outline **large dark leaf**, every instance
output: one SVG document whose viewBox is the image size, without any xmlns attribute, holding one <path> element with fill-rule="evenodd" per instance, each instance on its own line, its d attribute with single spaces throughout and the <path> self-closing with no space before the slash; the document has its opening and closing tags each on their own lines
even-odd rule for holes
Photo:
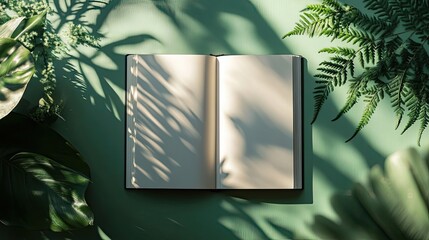
<svg viewBox="0 0 429 240">
<path fill-rule="evenodd" d="M 35 70 L 30 51 L 17 41 L 10 38 L 0 38 L 0 119 L 7 115 L 18 103 L 23 94 L 27 84 L 33 75 Z"/>
<path fill-rule="evenodd" d="M 93 216 L 83 197 L 89 181 L 89 169 L 87 165 L 81 158 L 79 153 L 61 136 L 46 126 L 40 125 L 25 116 L 14 113 L 11 113 L 0 121 L 0 169 L 0 221 L 7 225 L 18 226 L 30 229 L 50 229 L 54 231 L 62 231 L 86 226 L 92 224 Z"/>
</svg>

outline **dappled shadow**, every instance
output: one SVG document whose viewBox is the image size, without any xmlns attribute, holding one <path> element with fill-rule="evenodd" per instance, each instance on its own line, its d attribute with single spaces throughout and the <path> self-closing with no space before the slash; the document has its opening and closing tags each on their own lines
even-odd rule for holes
<svg viewBox="0 0 429 240">
<path fill-rule="evenodd" d="M 273 54 L 288 53 L 289 51 L 282 42 L 280 38 L 252 2 L 248 0 L 238 0 L 234 1 L 224 0 L 213 1 L 209 0 L 205 0 L 196 2 L 188 0 L 182 7 L 180 12 L 174 11 L 166 1 L 154 1 L 154 5 L 164 14 L 169 17 L 179 30 L 183 31 L 183 36 L 196 53 L 215 53 L 238 54 L 252 54 L 259 53 L 253 48 L 240 49 L 247 46 L 243 45 L 239 46 L 236 44 L 242 44 L 250 40 L 244 40 L 240 43 L 228 38 L 232 31 L 242 31 L 242 29 L 232 29 L 230 25 L 231 21 L 239 21 L 248 22 L 249 26 L 259 38 L 252 40 L 256 41 L 263 50 L 262 54 Z M 191 38 L 186 35 L 190 30 L 178 18 L 180 14 L 184 14 L 189 17 L 209 31 L 205 32 L 198 38 Z M 205 43 L 211 42 L 212 46 L 209 49 Z"/>
<path fill-rule="evenodd" d="M 104 36 L 96 30 L 100 29 L 98 28 L 96 23 L 88 21 L 90 17 L 92 11 L 99 13 L 102 17 L 101 13 L 109 12 L 109 9 L 113 8 L 118 4 L 117 1 L 107 0 L 70 0 L 66 1 L 53 1 L 51 8 L 52 10 L 58 17 L 57 21 L 53 21 L 58 31 L 62 29 L 68 24 L 72 23 L 76 25 L 80 24 L 88 29 L 92 30 L 92 36 L 99 38 Z"/>
<path fill-rule="evenodd" d="M 340 110 L 332 103 L 333 102 L 329 100 L 325 102 L 325 103 L 318 118 L 315 123 L 320 129 L 325 130 L 330 132 L 330 137 L 340 140 L 345 142 L 350 136 L 353 132 L 356 126 L 349 120 L 345 116 L 339 119 L 334 122 L 330 122 L 329 119 L 333 118 Z M 357 151 L 363 157 L 362 159 L 366 165 L 368 169 L 375 165 L 384 161 L 384 157 L 368 142 L 363 134 L 359 134 L 349 142 L 343 144 L 349 145 Z M 337 131 L 332 131 L 334 125 L 336 130 Z M 344 156 L 342 157 L 346 158 L 349 156 Z"/>
<path fill-rule="evenodd" d="M 127 78 L 127 158 L 127 169 L 126 186 L 138 188 L 212 188 L 214 183 L 213 169 L 209 165 L 214 163 L 206 158 L 206 138 L 214 138 L 214 136 L 204 136 L 205 130 L 214 126 L 207 126 L 204 110 L 207 106 L 207 100 L 204 93 L 210 80 L 196 74 L 183 76 L 185 72 L 196 72 L 210 67 L 209 59 L 202 56 L 191 56 L 178 58 L 174 56 L 130 55 L 127 59 L 129 65 L 128 70 L 130 74 Z"/>
<path fill-rule="evenodd" d="M 124 80 L 125 62 L 125 56 L 114 51 L 118 47 L 125 45 L 130 45 L 143 42 L 150 40 L 156 40 L 153 36 L 146 34 L 138 34 L 140 35 L 130 36 L 125 39 L 103 45 L 96 51 L 89 54 L 83 51 L 75 56 L 71 55 L 64 59 L 60 62 L 66 77 L 73 86 L 79 89 L 83 98 L 89 101 L 92 105 L 100 104 L 108 110 L 113 113 L 116 118 L 123 120 L 123 114 L 119 114 L 123 111 L 124 105 L 122 101 L 117 89 L 124 89 Z M 109 65 L 105 64 L 97 65 L 93 60 L 98 58 L 104 58 L 105 63 L 110 63 Z M 90 74 L 94 74 L 98 79 L 87 78 Z M 76 64 L 70 64 L 71 61 Z"/>
<path fill-rule="evenodd" d="M 95 214 L 96 223 L 106 229 L 106 234 L 114 239 L 125 235 L 129 238 L 168 238 L 173 231 L 176 238 L 217 239 L 222 238 L 229 239 L 240 238 L 232 230 L 219 223 L 219 220 L 234 213 L 222 207 L 222 203 L 237 198 L 246 203 L 235 205 L 239 212 L 233 216 L 257 230 L 259 223 L 254 221 L 246 212 L 247 207 L 264 207 L 264 203 L 307 204 L 313 202 L 313 180 L 312 175 L 313 159 L 311 127 L 309 124 L 308 109 L 312 109 L 310 98 L 312 90 L 307 78 L 304 87 L 304 172 L 304 187 L 303 191 L 230 192 L 162 190 L 124 191 L 124 184 L 125 106 L 125 53 L 153 53 L 167 51 L 171 53 L 189 52 L 206 54 L 215 53 L 265 54 L 274 53 L 290 53 L 264 17 L 250 1 L 233 1 L 215 1 L 183 1 L 178 7 L 162 1 L 113 1 L 94 17 L 95 21 L 88 21 L 89 26 L 102 37 L 101 47 L 96 52 L 86 48 L 81 48 L 64 59 L 64 71 L 58 73 L 65 73 L 69 79 L 75 80 L 57 84 L 67 91 L 64 115 L 66 122 L 55 122 L 55 127 L 68 138 L 80 151 L 91 167 L 93 183 L 89 186 L 88 201 Z M 166 17 L 172 20 L 165 23 L 175 25 L 180 32 L 176 39 L 168 38 L 175 35 L 164 35 L 151 32 L 133 32 L 138 26 L 153 24 L 150 22 L 138 21 L 139 16 L 143 17 L 146 13 Z M 254 44 L 244 44 L 228 37 L 239 29 L 232 27 L 224 17 L 240 18 L 255 30 L 255 39 L 246 40 Z M 123 26 L 114 25 L 113 22 L 120 22 L 120 16 L 114 14 L 119 11 L 133 15 L 134 21 L 128 23 L 134 26 L 134 30 L 125 31 Z M 293 232 L 272 219 L 266 219 L 266 223 L 286 238 Z M 261 228 L 260 236 L 267 238 L 271 235 Z M 202 28 L 198 35 L 193 33 L 195 24 Z M 160 11 L 155 13 L 153 8 L 144 8 L 152 4 Z M 135 11 L 131 13 L 125 11 L 127 7 Z M 162 46 L 162 48 L 151 48 L 146 46 Z M 70 69 L 69 62 L 77 71 Z M 184 42 L 188 48 L 182 47 Z"/>
<path fill-rule="evenodd" d="M 281 189 L 301 188 L 298 183 L 302 174 L 295 174 L 294 170 L 300 168 L 298 149 L 293 143 L 294 134 L 298 137 L 300 131 L 294 128 L 294 114 L 300 114 L 300 111 L 294 110 L 293 91 L 294 81 L 301 81 L 301 79 L 294 79 L 293 74 L 297 67 L 294 63 L 294 58 L 290 56 L 282 56 L 271 55 L 267 56 L 229 56 L 219 58 L 219 68 L 218 72 L 219 78 L 219 141 L 219 158 L 225 159 L 224 167 L 217 170 L 222 172 L 229 171 L 229 176 L 220 180 L 220 188 Z M 276 69 L 276 65 L 271 65 L 269 60 L 281 63 L 282 70 Z"/>
<path fill-rule="evenodd" d="M 310 122 L 311 120 L 312 112 L 308 110 L 313 108 L 312 98 L 313 84 L 311 77 L 308 72 L 307 60 L 303 58 L 302 67 L 303 84 L 302 87 L 302 107 L 302 128 L 303 134 L 302 143 L 302 150 L 303 154 L 302 161 L 302 173 L 303 189 L 293 190 L 229 190 L 222 193 L 228 196 L 232 196 L 251 201 L 281 204 L 313 204 L 313 161 L 318 158 L 313 151 L 313 136 Z"/>
</svg>

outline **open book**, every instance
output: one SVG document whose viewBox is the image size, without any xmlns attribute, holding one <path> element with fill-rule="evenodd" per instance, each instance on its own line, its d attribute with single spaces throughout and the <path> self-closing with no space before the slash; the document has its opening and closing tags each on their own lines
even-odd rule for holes
<svg viewBox="0 0 429 240">
<path fill-rule="evenodd" d="M 302 189 L 301 62 L 301 57 L 289 55 L 229 55 L 223 56 L 193 55 L 127 55 L 126 146 L 126 188 L 186 189 Z"/>
</svg>

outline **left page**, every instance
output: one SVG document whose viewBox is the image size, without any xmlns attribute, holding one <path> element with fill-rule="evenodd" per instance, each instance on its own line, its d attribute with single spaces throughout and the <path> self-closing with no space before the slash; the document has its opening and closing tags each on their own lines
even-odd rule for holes
<svg viewBox="0 0 429 240">
<path fill-rule="evenodd" d="M 181 189 L 215 189 L 215 134 L 216 76 L 216 57 L 202 55 L 127 55 L 127 62 L 126 139 L 126 188 Z"/>
</svg>

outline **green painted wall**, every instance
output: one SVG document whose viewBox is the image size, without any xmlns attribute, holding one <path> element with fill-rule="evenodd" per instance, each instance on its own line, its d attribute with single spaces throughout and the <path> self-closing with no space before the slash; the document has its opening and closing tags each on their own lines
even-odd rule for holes
<svg viewBox="0 0 429 240">
<path fill-rule="evenodd" d="M 284 239 L 295 238 L 314 239 L 315 217 L 322 215 L 337 219 L 335 209 L 331 202 L 334 192 L 345 194 L 354 181 L 363 181 L 370 167 L 383 161 L 384 157 L 397 149 L 416 145 L 416 128 L 412 129 L 403 135 L 393 129 L 393 113 L 386 104 L 381 104 L 370 123 L 357 138 L 348 143 L 344 142 L 353 132 L 360 117 L 362 107 L 357 107 L 337 122 L 330 122 L 345 100 L 345 89 L 337 90 L 327 102 L 315 124 L 310 125 L 313 109 L 312 92 L 316 68 L 325 56 L 317 53 L 320 48 L 331 45 L 330 40 L 321 38 L 293 37 L 284 40 L 280 37 L 292 28 L 299 17 L 299 13 L 307 4 L 318 2 L 307 0 L 202 0 L 151 1 L 147 0 L 113 0 L 106 6 L 95 1 L 68 0 L 67 3 L 75 4 L 76 11 L 67 11 L 66 4 L 60 6 L 59 18 L 53 17 L 53 24 L 62 24 L 66 20 L 80 19 L 88 22 L 93 30 L 102 37 L 102 46 L 98 51 L 88 48 L 82 48 L 68 59 L 78 72 L 69 73 L 59 69 L 58 73 L 70 77 L 73 81 L 62 81 L 58 83 L 61 94 L 65 100 L 64 121 L 58 120 L 53 127 L 74 144 L 90 165 L 92 172 L 92 182 L 88 190 L 87 199 L 95 214 L 95 226 L 65 234 L 27 232 L 0 226 L 1 239 L 98 239 L 106 235 L 112 239 Z M 243 54 L 299 54 L 306 58 L 304 86 L 304 134 L 304 191 L 248 191 L 244 192 L 188 191 L 132 191 L 124 189 L 124 98 L 125 56 L 129 53 L 176 53 L 199 54 L 220 53 Z M 89 11 L 80 11 L 79 3 L 92 4 L 101 8 Z M 36 93 L 29 93 L 26 98 L 32 102 Z M 422 141 L 423 146 L 429 143 L 427 136 Z"/>
</svg>

